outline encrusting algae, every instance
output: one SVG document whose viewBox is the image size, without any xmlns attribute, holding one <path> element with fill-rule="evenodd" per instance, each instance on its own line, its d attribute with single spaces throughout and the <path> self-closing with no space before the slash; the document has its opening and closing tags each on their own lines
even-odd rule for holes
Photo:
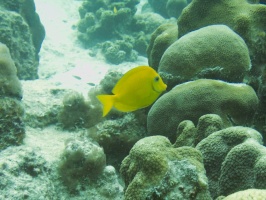
<svg viewBox="0 0 266 200">
<path fill-rule="evenodd" d="M 159 74 L 152 68 L 148 66 L 139 66 L 132 69 L 125 73 L 115 86 L 112 91 L 113 95 L 98 95 L 97 97 L 103 105 L 103 117 L 107 115 L 113 107 L 120 111 L 124 112 L 128 112 L 137 110 L 146 107 L 150 105 L 159 97 L 162 92 L 166 90 L 167 86 L 163 81 Z"/>
</svg>

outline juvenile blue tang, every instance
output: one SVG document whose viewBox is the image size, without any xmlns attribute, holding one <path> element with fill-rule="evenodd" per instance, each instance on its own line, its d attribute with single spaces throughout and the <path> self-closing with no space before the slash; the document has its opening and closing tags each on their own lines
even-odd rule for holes
<svg viewBox="0 0 266 200">
<path fill-rule="evenodd" d="M 148 66 L 139 66 L 132 69 L 125 73 L 115 86 L 112 91 L 113 95 L 98 95 L 97 97 L 103 106 L 103 117 L 107 115 L 113 107 L 120 111 L 124 112 L 128 112 L 137 110 L 148 106 L 152 104 L 159 96 L 162 92 L 166 90 L 167 86 L 163 81 L 158 73 L 152 68 Z"/>
</svg>

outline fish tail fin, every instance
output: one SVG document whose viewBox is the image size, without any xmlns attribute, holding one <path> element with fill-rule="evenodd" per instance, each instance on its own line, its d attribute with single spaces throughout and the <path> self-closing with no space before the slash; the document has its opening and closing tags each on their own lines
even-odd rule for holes
<svg viewBox="0 0 266 200">
<path fill-rule="evenodd" d="M 110 111 L 114 104 L 114 95 L 98 95 L 97 97 L 100 102 L 102 103 L 103 107 L 103 115 L 102 115 L 103 117 L 107 115 Z"/>
</svg>

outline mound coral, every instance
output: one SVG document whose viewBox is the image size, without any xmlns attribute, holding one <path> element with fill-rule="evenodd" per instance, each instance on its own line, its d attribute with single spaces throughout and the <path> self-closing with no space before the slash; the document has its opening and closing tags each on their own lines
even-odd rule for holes
<svg viewBox="0 0 266 200">
<path fill-rule="evenodd" d="M 156 70 L 158 69 L 159 63 L 163 54 L 168 47 L 177 40 L 178 33 L 176 24 L 170 24 L 166 23 L 168 24 L 163 24 L 160 26 L 152 33 L 149 45 L 147 49 L 148 61 L 150 66 L 151 66 Z"/>
<path fill-rule="evenodd" d="M 159 98 L 152 106 L 148 114 L 147 123 L 148 133 L 151 135 L 160 134 L 169 137 L 172 142 L 176 139 L 175 135 L 177 126 L 182 120 L 190 120 L 196 124 L 198 120 L 202 115 L 211 113 L 220 115 L 225 126 L 231 126 L 236 124 L 243 125 L 251 124 L 258 104 L 258 98 L 254 90 L 249 86 L 245 84 L 232 84 L 221 81 L 206 79 L 201 79 L 189 82 L 178 85 L 170 91 Z"/>
<path fill-rule="evenodd" d="M 242 82 L 245 75 L 250 69 L 251 65 L 248 48 L 243 39 L 228 27 L 224 25 L 211 25 L 189 33 L 180 38 L 168 47 L 165 51 L 159 63 L 158 71 L 168 74 L 175 77 L 179 77 L 180 82 L 171 83 L 175 85 L 181 82 L 201 78 L 206 78 L 217 79 L 232 82 Z M 162 49 L 160 46 L 156 48 Z"/>
<path fill-rule="evenodd" d="M 265 52 L 266 46 L 265 34 L 266 26 L 266 20 L 264 16 L 266 15 L 266 6 L 262 4 L 251 4 L 246 0 L 223 0 L 219 1 L 205 0 L 193 0 L 183 11 L 181 15 L 178 20 L 178 24 L 179 38 L 186 34 L 190 32 L 209 25 L 216 24 L 223 24 L 228 26 L 232 29 L 243 38 L 247 45 L 248 46 L 253 66 L 262 64 L 266 62 Z"/>
<path fill-rule="evenodd" d="M 79 184 L 83 181 L 84 182 L 87 178 L 91 179 L 95 178 L 100 175 L 105 167 L 106 163 L 106 157 L 104 153 L 102 148 L 97 145 L 86 139 L 83 139 L 78 139 L 69 140 L 62 155 L 62 159 L 58 167 L 58 171 L 61 177 L 63 182 L 68 188 L 71 192 L 75 192 Z"/>
<path fill-rule="evenodd" d="M 20 101 L 22 97 L 22 90 L 21 85 L 17 76 L 16 75 L 16 68 L 12 59 L 9 53 L 9 50 L 6 45 L 0 43 L 0 97 L 1 95 L 0 102 L 0 150 L 7 148 L 8 146 L 21 144 L 25 136 L 25 131 L 24 124 L 22 118 L 23 118 L 24 110 L 22 106 Z"/>
<path fill-rule="evenodd" d="M 66 129 L 72 129 L 84 127 L 87 128 L 91 127 L 96 124 L 101 120 L 101 111 L 99 106 L 93 106 L 90 102 L 85 100 L 82 94 L 79 93 L 74 91 L 72 91 L 65 95 L 63 101 L 63 105 L 61 109 L 58 114 L 58 120 L 62 127 Z"/>
<path fill-rule="evenodd" d="M 265 189 L 266 187 L 265 181 L 266 175 L 266 148 L 262 144 L 262 138 L 261 134 L 253 129 L 246 127 L 237 126 L 235 127 L 231 127 L 214 132 L 200 142 L 196 147 L 202 154 L 207 176 L 210 184 L 210 191 L 213 198 L 215 198 L 221 195 L 227 196 L 228 195 L 241 190 L 252 188 Z"/>
<path fill-rule="evenodd" d="M 8 46 L 11 55 L 14 61 L 17 68 L 18 74 L 19 79 L 36 79 L 38 76 L 37 72 L 38 68 L 39 60 L 38 54 L 40 50 L 42 42 L 44 38 L 45 34 L 44 28 L 40 21 L 38 14 L 35 11 L 35 6 L 33 0 L 22 1 L 16 0 L 11 1 L 5 0 L 0 0 L 0 7 L 1 8 L 0 15 L 0 41 Z"/>
<path fill-rule="evenodd" d="M 205 171 L 202 164 L 202 160 L 200 152 L 190 147 L 173 148 L 171 144 L 167 138 L 162 136 L 150 136 L 152 137 L 147 137 L 138 141 L 131 150 L 128 156 L 123 161 L 121 165 L 120 171 L 126 185 L 125 190 L 125 200 L 144 199 L 192 199 L 199 200 L 204 199 L 208 200 L 211 199 L 208 189 L 208 183 L 205 175 Z"/>
</svg>

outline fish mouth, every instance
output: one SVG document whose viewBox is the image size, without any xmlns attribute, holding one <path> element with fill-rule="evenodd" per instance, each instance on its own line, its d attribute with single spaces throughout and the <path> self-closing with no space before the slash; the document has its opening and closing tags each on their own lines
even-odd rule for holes
<svg viewBox="0 0 266 200">
<path fill-rule="evenodd" d="M 152 87 L 155 92 L 160 93 L 161 93 L 166 90 L 167 86 L 165 83 L 163 88 L 160 88 L 160 90 L 157 90 L 154 86 L 154 84 Z"/>
</svg>

